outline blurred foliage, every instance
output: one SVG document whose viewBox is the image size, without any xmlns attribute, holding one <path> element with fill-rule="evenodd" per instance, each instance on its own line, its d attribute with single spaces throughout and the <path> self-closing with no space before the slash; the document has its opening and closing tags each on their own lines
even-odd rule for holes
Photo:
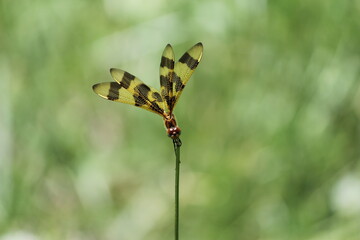
<svg viewBox="0 0 360 240">
<path fill-rule="evenodd" d="M 175 111 L 178 122 L 183 131 L 181 186 L 181 239 L 243 239 L 277 239 L 345 240 L 360 239 L 360 131 L 359 127 L 360 107 L 359 75 L 360 71 L 360 1 L 318 1 L 254 0 L 222 1 L 113 1 L 1 0 L 0 5 L 0 158 L 0 239 L 122 239 L 173 239 L 173 191 L 174 157 L 171 141 L 166 136 L 161 117 L 134 107 L 102 100 L 92 92 L 91 85 L 112 79 L 107 69 L 115 67 L 127 70 L 152 86 L 159 87 L 158 70 L 162 51 L 167 43 L 172 43 L 177 57 L 200 40 L 204 45 L 204 58 L 188 84 Z"/>
</svg>

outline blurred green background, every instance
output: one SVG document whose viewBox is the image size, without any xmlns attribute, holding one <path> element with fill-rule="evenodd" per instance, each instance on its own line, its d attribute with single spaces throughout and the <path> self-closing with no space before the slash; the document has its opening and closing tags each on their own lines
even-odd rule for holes
<svg viewBox="0 0 360 240">
<path fill-rule="evenodd" d="M 280 0 L 196 1 L 114 1 L 1 0 L 0 8 L 0 240 L 64 239 L 77 240 L 138 240 L 173 239 L 173 202 L 174 156 L 171 140 L 167 138 L 161 117 L 138 108 L 101 99 L 91 89 L 92 84 L 112 80 L 108 70 L 114 66 L 128 71 L 150 85 L 159 88 L 159 67 L 162 50 L 168 42 L 172 44 L 177 58 L 199 40 L 205 45 L 203 59 L 187 86 L 175 111 L 179 125 L 182 129 L 181 210 L 180 239 L 270 240 L 287 239 L 334 240 L 360 240 L 360 80 L 360 1 L 311 0 L 295 1 Z"/>
</svg>

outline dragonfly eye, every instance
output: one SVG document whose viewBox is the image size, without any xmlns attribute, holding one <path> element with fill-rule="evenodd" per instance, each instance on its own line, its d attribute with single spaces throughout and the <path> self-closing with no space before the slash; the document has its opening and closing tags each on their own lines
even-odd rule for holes
<svg viewBox="0 0 360 240">
<path fill-rule="evenodd" d="M 167 129 L 167 133 L 170 138 L 175 139 L 179 138 L 180 134 L 181 134 L 181 130 L 180 128 L 176 126 L 177 127 L 172 127 Z"/>
</svg>

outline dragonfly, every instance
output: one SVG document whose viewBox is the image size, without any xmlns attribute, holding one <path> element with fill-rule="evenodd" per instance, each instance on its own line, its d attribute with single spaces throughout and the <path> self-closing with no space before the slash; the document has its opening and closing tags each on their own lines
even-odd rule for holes
<svg viewBox="0 0 360 240">
<path fill-rule="evenodd" d="M 162 55 L 160 65 L 160 92 L 154 88 L 147 85 L 138 78 L 128 72 L 115 68 L 110 68 L 110 73 L 115 82 L 104 82 L 93 85 L 93 91 L 101 97 L 112 101 L 119 102 L 136 106 L 157 114 L 163 118 L 167 134 L 175 142 L 179 145 L 182 145 L 179 137 L 181 133 L 181 129 L 177 124 L 175 116 L 173 112 L 176 105 L 182 93 L 184 88 L 201 60 L 203 53 L 203 44 L 199 42 L 185 52 L 179 60 L 175 64 L 175 58 L 173 49 L 171 45 L 167 44 Z"/>
</svg>

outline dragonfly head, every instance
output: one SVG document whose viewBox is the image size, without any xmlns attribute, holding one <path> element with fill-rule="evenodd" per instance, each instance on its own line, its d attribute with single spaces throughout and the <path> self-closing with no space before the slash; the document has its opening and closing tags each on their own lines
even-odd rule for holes
<svg viewBox="0 0 360 240">
<path fill-rule="evenodd" d="M 164 119 L 165 126 L 167 130 L 167 134 L 170 138 L 174 139 L 178 139 L 181 133 L 181 129 L 178 127 L 176 122 L 175 117 L 172 113 L 171 115 L 165 116 Z"/>
<path fill-rule="evenodd" d="M 181 129 L 177 126 L 176 127 L 172 127 L 167 129 L 167 133 L 170 138 L 174 139 L 178 139 L 181 133 Z"/>
</svg>

